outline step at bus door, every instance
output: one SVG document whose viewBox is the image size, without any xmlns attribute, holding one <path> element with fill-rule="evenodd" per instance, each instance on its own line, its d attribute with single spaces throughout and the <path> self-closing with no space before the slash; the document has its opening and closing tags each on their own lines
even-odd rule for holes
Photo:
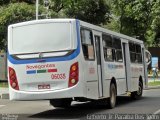
<svg viewBox="0 0 160 120">
<path fill-rule="evenodd" d="M 96 35 L 94 36 L 95 38 L 95 43 L 96 51 L 97 65 L 97 70 L 98 74 L 97 72 L 98 76 L 98 87 L 99 91 L 98 89 L 99 93 L 99 97 L 102 97 L 103 95 L 103 83 L 102 68 L 102 57 L 101 52 L 102 54 L 101 49 L 100 40 L 100 36 Z"/>
</svg>

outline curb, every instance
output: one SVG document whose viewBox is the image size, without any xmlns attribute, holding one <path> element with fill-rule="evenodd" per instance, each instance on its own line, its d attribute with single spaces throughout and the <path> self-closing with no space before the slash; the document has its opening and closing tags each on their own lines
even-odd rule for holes
<svg viewBox="0 0 160 120">
<path fill-rule="evenodd" d="M 9 99 L 9 94 L 7 93 L 3 94 L 1 94 L 0 97 L 0 99 Z"/>
<path fill-rule="evenodd" d="M 9 88 L 1 88 L 0 86 L 0 99 L 9 99 Z"/>
<path fill-rule="evenodd" d="M 159 84 L 158 86 L 150 86 L 146 88 L 143 89 L 145 90 L 156 89 L 160 89 L 160 88 Z"/>
</svg>

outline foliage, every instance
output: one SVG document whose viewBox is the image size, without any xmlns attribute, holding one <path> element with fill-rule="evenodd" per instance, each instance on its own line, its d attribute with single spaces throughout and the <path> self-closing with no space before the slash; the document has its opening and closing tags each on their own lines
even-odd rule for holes
<svg viewBox="0 0 160 120">
<path fill-rule="evenodd" d="M 8 83 L 6 82 L 1 82 L 0 80 L 0 88 L 8 88 Z"/>
<path fill-rule="evenodd" d="M 153 19 L 151 25 L 151 29 L 154 34 L 152 36 L 153 40 L 152 38 L 153 43 L 152 41 L 153 44 L 151 44 L 155 47 L 160 47 L 160 1 L 158 0 L 154 0 L 154 3 L 152 9 L 152 15 Z"/>
<path fill-rule="evenodd" d="M 0 43 L 1 49 L 5 49 L 6 48 L 5 44 L 6 46 L 7 34 L 7 29 L 8 25 L 15 23 L 31 20 L 35 19 L 35 7 L 26 3 L 12 3 L 8 5 L 3 7 L 0 7 Z M 45 11 L 41 8 L 40 7 L 40 12 L 41 12 Z"/>
<path fill-rule="evenodd" d="M 109 22 L 110 16 L 110 12 L 109 7 L 104 0 L 51 0 L 53 1 L 52 4 L 51 9 L 52 9 L 57 12 L 64 11 L 65 15 L 68 17 L 72 18 L 76 18 L 90 23 L 97 24 L 103 24 Z"/>
<path fill-rule="evenodd" d="M 9 1 L 11 0 L 0 0 L 0 5 L 3 6 L 1 5 L 5 5 L 11 2 Z"/>
<path fill-rule="evenodd" d="M 118 31 L 124 34 L 131 36 L 137 36 L 147 44 L 147 46 L 159 46 L 160 42 L 160 1 L 158 0 L 110 0 L 110 4 L 112 9 L 112 14 L 117 17 L 113 17 L 113 20 L 111 20 L 115 22 L 112 22 L 108 25 L 106 26 L 112 26 L 112 30 Z M 119 30 L 116 29 L 120 28 L 119 29 Z M 112 24 L 114 25 L 109 25 Z"/>
<path fill-rule="evenodd" d="M 115 31 L 119 33 L 120 33 L 120 21 L 117 19 L 113 17 L 115 16 L 112 16 L 111 20 L 110 18 L 110 23 L 109 23 L 105 25 L 103 25 L 103 27 L 108 29 L 111 30 Z"/>
<path fill-rule="evenodd" d="M 0 0 L 0 5 L 3 6 L 1 5 L 6 5 L 10 3 L 24 2 L 31 4 L 34 4 L 36 0 Z"/>
<path fill-rule="evenodd" d="M 113 9 L 115 15 L 117 15 L 120 22 L 120 32 L 131 36 L 139 36 L 140 39 L 146 41 L 146 33 L 150 26 L 152 18 L 151 20 L 151 16 L 152 4 L 150 1 L 151 0 L 113 0 L 112 3 L 114 10 Z"/>
<path fill-rule="evenodd" d="M 98 25 L 102 25 L 110 29 L 130 36 L 139 36 L 139 39 L 143 40 L 147 46 L 160 46 L 160 0 L 49 0 L 48 6 L 44 6 L 44 0 L 39 0 L 39 14 L 46 14 L 48 11 L 49 18 L 59 17 L 63 17 L 75 18 L 91 23 Z M 4 49 L 5 47 L 7 32 L 7 27 L 9 24 L 31 20 L 35 19 L 35 6 L 36 0 L 0 0 L 0 49 Z M 44 18 L 45 16 L 39 17 Z"/>
</svg>

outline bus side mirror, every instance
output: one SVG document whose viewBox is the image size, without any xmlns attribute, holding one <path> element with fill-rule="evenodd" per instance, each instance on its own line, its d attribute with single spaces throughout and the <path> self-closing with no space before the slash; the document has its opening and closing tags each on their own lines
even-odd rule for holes
<svg viewBox="0 0 160 120">
<path fill-rule="evenodd" d="M 149 51 L 147 49 L 145 52 L 146 60 L 145 61 L 147 64 L 148 66 L 151 62 L 151 57 L 152 57 Z"/>
</svg>

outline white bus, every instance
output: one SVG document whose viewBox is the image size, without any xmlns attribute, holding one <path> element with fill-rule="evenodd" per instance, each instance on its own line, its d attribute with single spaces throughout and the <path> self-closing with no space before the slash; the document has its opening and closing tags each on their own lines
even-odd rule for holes
<svg viewBox="0 0 160 120">
<path fill-rule="evenodd" d="M 44 20 L 39 20 L 31 21 L 10 25 L 8 29 L 8 76 L 9 86 L 10 100 L 50 100 L 51 105 L 58 107 L 65 107 L 70 106 L 72 101 L 102 100 L 108 104 L 111 109 L 116 106 L 116 96 L 127 93 L 131 93 L 132 98 L 138 98 L 142 96 L 143 88 L 147 86 L 147 66 L 144 45 L 142 41 L 93 25 L 76 19 L 46 19 Z"/>
</svg>

